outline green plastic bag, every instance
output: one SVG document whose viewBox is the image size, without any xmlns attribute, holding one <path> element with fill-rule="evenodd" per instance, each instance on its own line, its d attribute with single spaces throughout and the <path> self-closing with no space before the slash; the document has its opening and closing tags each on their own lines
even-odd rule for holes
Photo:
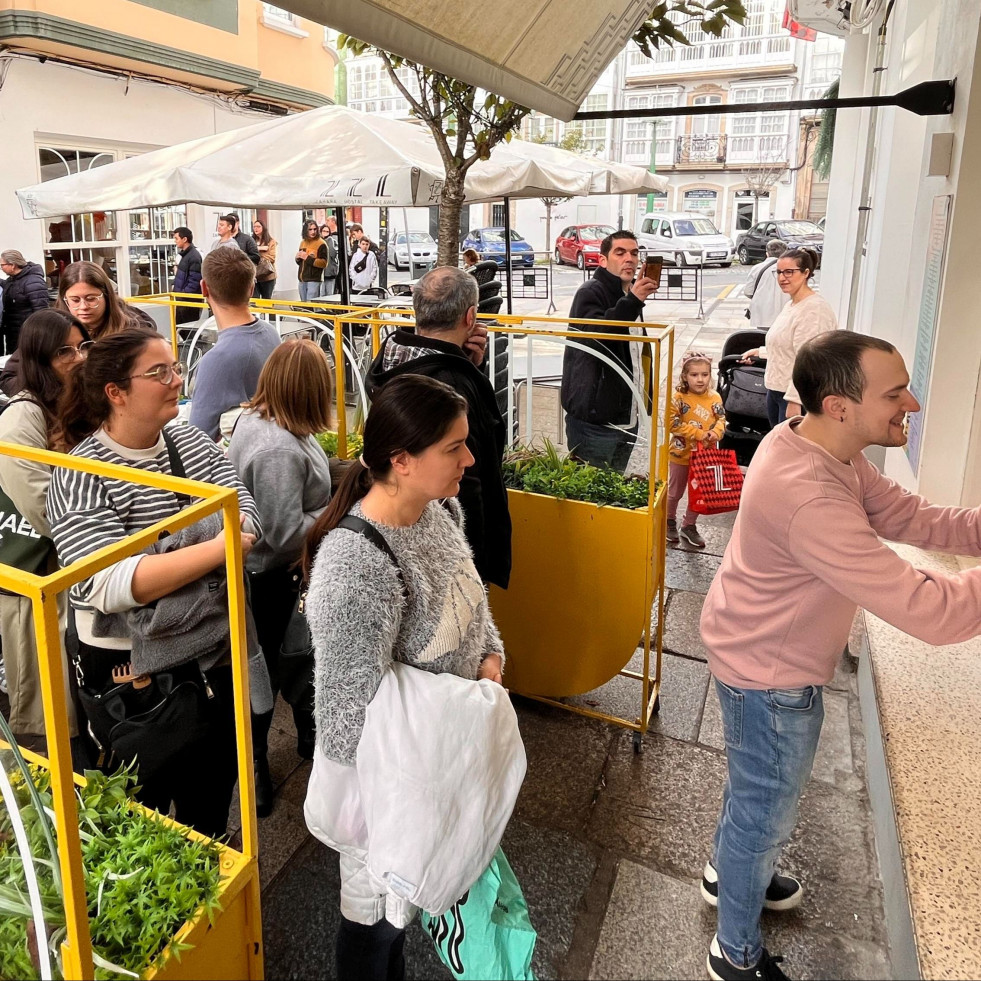
<svg viewBox="0 0 981 981">
<path fill-rule="evenodd" d="M 422 926 L 430 935 L 443 962 L 456 978 L 466 981 L 534 981 L 531 962 L 537 936 L 529 918 L 527 906 L 516 878 L 502 850 L 498 848 L 489 866 L 467 893 L 445 913 L 437 917 L 421 912 Z"/>
</svg>

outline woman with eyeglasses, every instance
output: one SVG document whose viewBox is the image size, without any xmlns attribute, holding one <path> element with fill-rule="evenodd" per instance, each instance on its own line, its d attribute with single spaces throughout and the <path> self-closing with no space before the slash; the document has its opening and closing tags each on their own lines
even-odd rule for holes
<svg viewBox="0 0 981 981">
<path fill-rule="evenodd" d="M 820 334 L 838 329 L 838 322 L 831 305 L 809 285 L 818 264 L 818 254 L 812 249 L 796 248 L 785 251 L 777 260 L 776 273 L 778 286 L 791 300 L 775 318 L 767 333 L 765 346 L 746 352 L 741 360 L 747 362 L 754 358 L 765 358 L 767 362 L 764 379 L 767 392 L 767 412 L 772 427 L 788 418 L 801 414 L 800 398 L 793 384 L 792 374 L 797 352 L 805 342 Z"/>
<path fill-rule="evenodd" d="M 46 308 L 29 316 L 20 331 L 19 373 L 15 396 L 0 413 L 0 440 L 40 449 L 49 449 L 55 425 L 57 402 L 68 376 L 80 366 L 92 344 L 85 326 L 64 312 Z M 9 724 L 22 746 L 44 753 L 46 746 L 38 660 L 30 599 L 0 591 L 0 628 L 10 704 Z M 49 539 L 51 534 L 47 505 L 51 469 L 47 465 L 0 454 L 0 485 L 30 529 L 7 514 L 2 515 L 4 543 L 0 561 L 9 562 L 12 555 L 3 553 L 17 542 L 31 546 L 29 551 L 14 547 L 21 560 L 17 567 L 43 575 L 54 571 L 58 565 L 55 549 L 37 545 L 29 529 Z M 67 607 L 61 594 L 58 611 L 64 616 Z M 71 736 L 77 735 L 74 717 L 71 718 Z"/>
<path fill-rule="evenodd" d="M 93 341 L 104 335 L 126 328 L 145 326 L 155 330 L 155 324 L 148 315 L 126 303 L 117 296 L 114 285 L 102 268 L 95 263 L 84 260 L 70 263 L 60 275 L 58 297 L 55 308 L 69 314 L 83 324 Z M 13 395 L 16 391 L 20 358 L 19 352 L 14 352 L 0 373 L 0 388 L 6 395 Z"/>
<path fill-rule="evenodd" d="M 216 443 L 196 427 L 165 427 L 177 416 L 184 366 L 174 362 L 172 348 L 155 330 L 126 329 L 99 339 L 80 368 L 72 374 L 58 407 L 62 446 L 78 457 L 169 474 L 183 470 L 188 478 L 236 489 L 242 516 L 242 552 L 247 556 L 260 530 L 254 502 Z M 69 598 L 77 614 L 79 682 L 87 692 L 104 692 L 112 683 L 112 670 L 131 661 L 135 620 L 164 597 L 206 578 L 225 563 L 224 533 L 217 529 L 214 535 L 167 552 L 153 548 L 117 562 L 71 589 Z M 209 693 L 202 699 L 204 730 L 148 777 L 140 775 L 140 801 L 166 814 L 173 801 L 177 820 L 213 837 L 224 833 L 236 775 L 236 761 L 230 650 L 227 643 L 202 655 L 186 633 L 172 643 L 185 659 L 169 670 L 178 684 L 188 680 Z M 183 503 L 171 492 L 134 484 L 118 478 L 55 468 L 49 500 L 51 532 L 64 566 L 179 512 Z M 98 743 L 106 748 L 107 733 L 95 732 Z M 192 528 L 206 528 L 206 518 Z"/>
</svg>

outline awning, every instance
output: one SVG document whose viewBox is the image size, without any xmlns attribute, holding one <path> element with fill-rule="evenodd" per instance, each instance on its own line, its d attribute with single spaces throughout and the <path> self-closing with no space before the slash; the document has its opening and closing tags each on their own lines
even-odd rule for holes
<svg viewBox="0 0 981 981">
<path fill-rule="evenodd" d="M 17 190 L 25 218 L 186 203 L 211 204 L 255 208 L 292 209 L 351 206 L 426 206 L 438 204 L 445 173 L 435 141 L 424 126 L 328 105 L 153 151 L 83 172 Z M 473 203 L 510 197 L 573 196 L 593 194 L 644 193 L 666 187 L 665 179 L 639 168 L 578 155 L 556 148 L 515 140 L 495 147 L 489 160 L 477 162 L 468 172 L 465 184 L 466 202 Z"/>
<path fill-rule="evenodd" d="M 606 0 L 600 4 L 569 0 L 495 0 L 491 3 L 448 3 L 444 0 L 283 0 L 277 5 L 302 17 L 327 26 L 531 108 L 566 121 L 571 119 L 601 74 L 651 12 L 652 0 Z"/>
</svg>

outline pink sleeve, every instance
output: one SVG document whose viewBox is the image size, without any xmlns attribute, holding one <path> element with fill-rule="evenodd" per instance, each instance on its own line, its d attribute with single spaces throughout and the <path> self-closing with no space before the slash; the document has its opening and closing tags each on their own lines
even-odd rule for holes
<svg viewBox="0 0 981 981">
<path fill-rule="evenodd" d="M 880 540 L 859 503 L 827 498 L 804 505 L 795 513 L 790 526 L 789 542 L 795 558 L 801 566 L 841 595 L 905 632 L 932 645 L 956 644 L 981 634 L 981 567 L 952 576 L 915 568 Z"/>
<path fill-rule="evenodd" d="M 870 524 L 876 533 L 883 538 L 924 548 L 967 555 L 981 555 L 981 510 L 933 505 L 921 497 L 911 493 L 880 473 L 866 458 L 862 457 L 855 461 L 863 487 L 863 502 Z"/>
</svg>

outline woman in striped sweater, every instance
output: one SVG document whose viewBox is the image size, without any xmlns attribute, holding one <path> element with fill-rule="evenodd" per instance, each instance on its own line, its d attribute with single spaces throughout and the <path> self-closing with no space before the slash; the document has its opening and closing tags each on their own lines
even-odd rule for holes
<svg viewBox="0 0 981 981">
<path fill-rule="evenodd" d="M 183 367 L 174 362 L 172 349 L 157 333 L 141 328 L 121 331 L 96 341 L 85 363 L 72 375 L 59 406 L 60 436 L 64 449 L 93 460 L 172 474 L 176 455 L 188 478 L 236 488 L 242 515 L 242 547 L 246 556 L 260 531 L 255 504 L 215 442 L 195 427 L 163 428 L 176 417 Z M 75 611 L 79 638 L 78 666 L 84 688 L 101 693 L 110 683 L 112 668 L 130 661 L 133 642 L 126 617 L 113 616 L 148 606 L 207 575 L 224 563 L 223 531 L 170 552 L 146 552 L 125 558 L 72 588 L 70 598 Z M 209 698 L 203 699 L 206 725 L 203 734 L 148 777 L 140 776 L 142 802 L 166 814 L 173 801 L 177 819 L 210 836 L 224 835 L 236 775 L 235 738 L 228 645 L 203 657 L 193 649 L 179 652 L 186 660 L 171 671 L 196 682 L 204 675 Z M 52 535 L 62 564 L 69 564 L 180 511 L 183 504 L 174 493 L 60 467 L 53 472 L 48 504 Z M 95 733 L 101 744 L 106 734 Z"/>
</svg>

